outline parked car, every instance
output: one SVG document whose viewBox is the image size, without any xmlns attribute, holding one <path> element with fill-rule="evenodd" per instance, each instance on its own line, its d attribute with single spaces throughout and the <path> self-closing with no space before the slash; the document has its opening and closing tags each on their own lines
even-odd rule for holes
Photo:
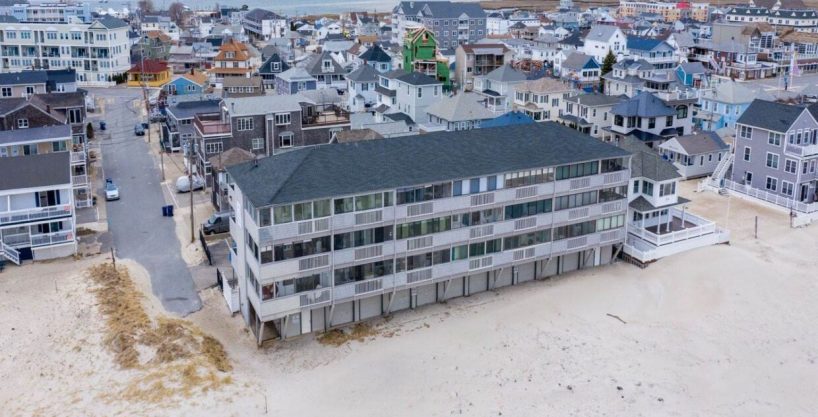
<svg viewBox="0 0 818 417">
<path fill-rule="evenodd" d="M 180 176 L 176 181 L 176 186 L 177 192 L 183 193 L 188 192 L 192 190 L 197 190 L 204 189 L 205 185 L 204 179 L 200 176 L 194 175 L 193 177 L 192 175 L 193 183 L 192 187 L 188 176 Z"/>
<path fill-rule="evenodd" d="M 118 200 L 120 199 L 120 195 L 118 187 L 114 184 L 111 178 L 107 178 L 105 184 L 105 189 L 106 201 Z"/>
<path fill-rule="evenodd" d="M 209 219 L 202 224 L 202 229 L 204 233 L 208 235 L 212 234 L 223 233 L 229 232 L 229 220 L 230 212 L 214 213 Z"/>
<path fill-rule="evenodd" d="M 134 130 L 135 135 L 140 136 L 144 136 L 145 134 L 145 129 L 142 124 L 143 123 L 139 123 L 135 125 Z"/>
</svg>

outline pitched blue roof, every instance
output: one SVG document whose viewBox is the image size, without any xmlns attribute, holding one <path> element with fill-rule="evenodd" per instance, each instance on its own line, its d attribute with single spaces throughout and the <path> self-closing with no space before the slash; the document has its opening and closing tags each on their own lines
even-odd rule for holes
<svg viewBox="0 0 818 417">
<path fill-rule="evenodd" d="M 522 125 L 535 123 L 534 120 L 523 112 L 511 111 L 493 119 L 481 123 L 481 128 L 502 127 L 516 125 Z"/>
<path fill-rule="evenodd" d="M 644 37 L 632 36 L 628 36 L 627 41 L 627 49 L 640 50 L 645 51 L 649 51 L 654 49 L 665 41 L 659 39 Z"/>
</svg>

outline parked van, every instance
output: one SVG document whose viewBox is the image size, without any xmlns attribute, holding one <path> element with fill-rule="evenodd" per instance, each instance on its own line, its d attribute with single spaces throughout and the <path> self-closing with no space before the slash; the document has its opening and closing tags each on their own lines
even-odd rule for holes
<svg viewBox="0 0 818 417">
<path fill-rule="evenodd" d="M 229 220 L 230 212 L 225 212 L 223 213 L 215 213 L 206 221 L 202 225 L 203 232 L 208 235 L 212 234 L 225 233 L 229 232 Z"/>
</svg>

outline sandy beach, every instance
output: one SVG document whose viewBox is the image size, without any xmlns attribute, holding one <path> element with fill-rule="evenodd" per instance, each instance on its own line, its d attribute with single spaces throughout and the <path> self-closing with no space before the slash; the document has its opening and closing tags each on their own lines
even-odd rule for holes
<svg viewBox="0 0 818 417">
<path fill-rule="evenodd" d="M 662 260 L 643 270 L 623 263 L 457 299 L 367 323 L 363 338 L 334 345 L 310 336 L 267 344 L 259 350 L 238 316 L 229 317 L 218 289 L 207 289 L 200 294 L 206 307 L 187 318 L 223 343 L 232 364 L 231 383 L 214 390 L 162 402 L 124 400 L 111 394 L 135 376 L 133 370 L 120 370 L 103 342 L 104 326 L 85 269 L 108 260 L 100 256 L 79 261 L 65 260 L 7 268 L 0 276 L 0 369 L 5 387 L 0 393 L 3 415 L 16 416 L 155 416 L 220 415 L 447 416 L 451 415 L 508 416 L 584 416 L 607 415 L 656 416 L 809 416 L 818 408 L 818 330 L 812 321 L 818 314 L 816 273 L 817 225 L 791 230 L 786 214 L 733 198 L 728 199 L 712 193 L 692 193 L 695 183 L 685 183 L 681 194 L 693 200 L 688 209 L 731 229 L 732 244 L 700 249 Z M 119 260 L 145 295 L 143 303 L 151 316 L 161 314 L 161 307 L 151 298 L 146 272 L 134 262 Z M 759 237 L 754 239 L 754 217 L 759 215 Z"/>
</svg>

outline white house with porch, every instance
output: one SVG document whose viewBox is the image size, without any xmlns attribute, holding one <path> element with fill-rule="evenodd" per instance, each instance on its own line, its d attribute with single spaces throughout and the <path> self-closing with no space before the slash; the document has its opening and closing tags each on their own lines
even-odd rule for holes
<svg viewBox="0 0 818 417">
<path fill-rule="evenodd" d="M 0 158 L 0 261 L 10 261 L 18 265 L 23 261 L 48 259 L 72 255 L 76 252 L 75 213 L 74 208 L 72 179 L 69 152 L 46 153 Z"/>
<path fill-rule="evenodd" d="M 628 234 L 623 252 L 643 265 L 671 255 L 701 247 L 722 243 L 729 241 L 729 232 L 719 227 L 712 221 L 688 212 L 686 204 L 690 201 L 676 194 L 681 176 L 673 165 L 635 138 L 625 137 L 615 143 L 620 147 L 633 153 L 631 164 L 631 181 L 628 192 L 629 205 L 627 219 Z"/>
</svg>

